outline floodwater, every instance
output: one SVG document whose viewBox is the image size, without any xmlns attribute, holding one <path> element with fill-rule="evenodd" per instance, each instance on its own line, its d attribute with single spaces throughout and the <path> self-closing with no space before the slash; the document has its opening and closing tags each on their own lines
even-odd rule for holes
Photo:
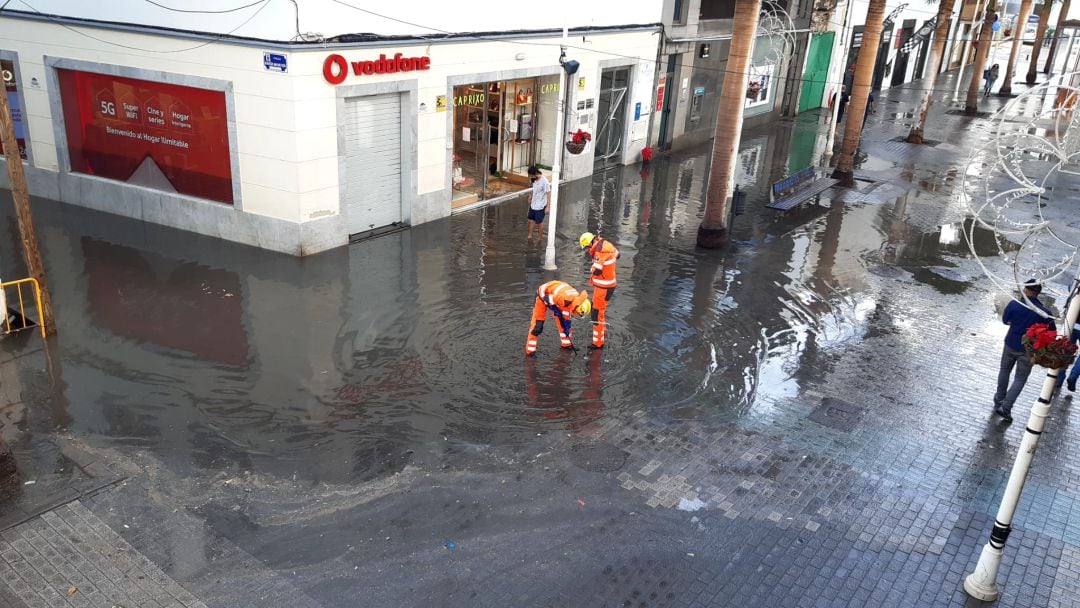
<svg viewBox="0 0 1080 608">
<path fill-rule="evenodd" d="M 151 453 L 181 476 L 226 470 L 253 470 L 279 478 L 345 483 L 379 478 L 413 463 L 437 466 L 446 451 L 520 444 L 539 434 L 557 431 L 588 436 L 598 421 L 644 413 L 653 419 L 708 418 L 720 421 L 768 414 L 757 407 L 761 394 L 793 394 L 832 349 L 873 332 L 897 332 L 906 320 L 875 299 L 867 273 L 931 283 L 946 293 L 967 287 L 975 277 L 960 225 L 921 226 L 909 221 L 909 193 L 876 203 L 849 204 L 826 200 L 781 217 L 766 209 L 769 183 L 817 158 L 821 143 L 814 116 L 744 137 L 738 180 L 749 196 L 733 225 L 734 245 L 725 251 L 699 251 L 693 244 L 703 208 L 709 150 L 700 147 L 663 158 L 646 167 L 614 168 L 561 190 L 556 273 L 541 270 L 543 248 L 527 242 L 524 200 L 478 210 L 301 260 L 46 201 L 35 202 L 60 335 L 49 346 L 56 362 L 48 373 L 37 358 L 5 385 L 23 399 L 0 409 L 15 449 L 30 450 L 30 437 L 63 430 L 96 446 Z M 584 287 L 589 266 L 575 242 L 583 230 L 598 232 L 619 246 L 618 289 L 609 310 L 609 346 L 600 352 L 587 352 L 588 322 L 574 321 L 579 352 L 562 351 L 550 323 L 535 361 L 522 357 L 536 285 L 555 277 Z M 22 276 L 12 238 L 3 249 L 5 277 Z M 9 359 L 39 348 L 40 340 L 6 344 Z"/>
</svg>

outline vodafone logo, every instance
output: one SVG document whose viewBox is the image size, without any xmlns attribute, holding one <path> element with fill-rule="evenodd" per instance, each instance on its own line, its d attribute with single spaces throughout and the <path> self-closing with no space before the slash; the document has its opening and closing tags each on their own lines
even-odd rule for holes
<svg viewBox="0 0 1080 608">
<path fill-rule="evenodd" d="M 347 78 L 350 68 L 355 76 L 371 75 L 426 70 L 430 70 L 430 57 L 426 56 L 418 57 L 404 57 L 400 52 L 389 58 L 384 54 L 380 54 L 377 60 L 348 62 L 341 54 L 329 54 L 324 61 L 323 70 L 324 77 L 328 83 L 335 85 L 341 84 Z"/>
</svg>

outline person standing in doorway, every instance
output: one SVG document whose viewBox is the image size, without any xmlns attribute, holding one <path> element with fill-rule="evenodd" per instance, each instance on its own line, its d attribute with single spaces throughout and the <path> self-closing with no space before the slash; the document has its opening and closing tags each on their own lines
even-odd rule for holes
<svg viewBox="0 0 1080 608">
<path fill-rule="evenodd" d="M 1013 300 L 1006 306 L 1002 319 L 1003 323 L 1009 326 L 1005 339 L 1001 358 L 996 392 L 994 398 L 994 412 L 1007 423 L 1012 421 L 1011 410 L 1017 398 L 1025 385 L 1033 365 L 1027 354 L 1021 339 L 1032 325 L 1044 323 L 1052 329 L 1056 328 L 1049 310 L 1038 298 L 1043 286 L 1033 279 L 1023 285 L 1023 295 L 1035 307 L 1042 311 L 1045 315 L 1035 311 L 1022 301 Z M 1010 385 L 1010 378 L 1015 366 L 1015 374 Z"/>
<path fill-rule="evenodd" d="M 551 185 L 541 172 L 537 166 L 533 165 L 528 168 L 527 172 L 532 183 L 532 190 L 530 196 L 530 205 L 528 215 L 529 224 L 528 239 L 531 242 L 534 226 L 537 230 L 537 241 L 541 242 L 543 234 L 543 222 L 550 203 Z"/>
</svg>

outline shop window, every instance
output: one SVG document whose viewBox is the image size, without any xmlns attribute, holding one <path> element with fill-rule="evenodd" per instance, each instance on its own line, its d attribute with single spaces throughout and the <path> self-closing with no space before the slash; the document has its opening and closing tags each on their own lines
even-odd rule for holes
<svg viewBox="0 0 1080 608">
<path fill-rule="evenodd" d="M 72 171 L 229 204 L 234 202 L 228 122 L 224 92 L 90 72 L 58 69 L 60 95 Z"/>
<path fill-rule="evenodd" d="M 23 160 L 27 159 L 25 124 L 18 88 L 18 83 L 14 63 L 8 60 L 0 60 L 0 74 L 2 74 L 4 87 L 8 100 L 14 128 L 16 140 L 20 155 Z M 4 151 L 1 143 L 0 144 L 0 154 Z"/>
<path fill-rule="evenodd" d="M 775 66 L 770 64 L 762 66 L 752 66 L 746 94 L 747 99 L 744 107 L 749 108 L 762 106 L 771 102 L 771 87 L 774 86 L 773 72 Z"/>
<path fill-rule="evenodd" d="M 686 14 L 686 3 L 682 0 L 674 0 L 673 18 L 671 23 L 677 24 L 681 24 L 685 22 Z"/>
<path fill-rule="evenodd" d="M 700 20 L 719 19 L 732 19 L 734 16 L 736 0 L 702 0 L 699 15 Z"/>
</svg>

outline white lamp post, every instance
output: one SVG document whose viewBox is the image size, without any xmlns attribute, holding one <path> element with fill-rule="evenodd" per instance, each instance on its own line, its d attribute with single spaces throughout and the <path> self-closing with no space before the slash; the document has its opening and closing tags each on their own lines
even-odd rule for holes
<svg viewBox="0 0 1080 608">
<path fill-rule="evenodd" d="M 988 542 L 984 547 L 974 571 L 964 579 L 964 589 L 970 596 L 983 601 L 995 601 L 999 595 L 996 579 L 1006 542 L 1011 530 L 1011 525 L 1040 436 L 1045 426 L 1057 378 L 1060 373 L 1066 373 L 1062 370 L 1047 370 L 1046 377 L 1039 397 L 1032 408 L 1018 452 Z M 1080 301 L 1076 287 L 1078 283 L 1074 281 L 1071 301 L 1065 319 L 1064 336 L 1069 337 L 1080 313 Z"/>
<path fill-rule="evenodd" d="M 565 134 L 566 101 L 568 97 L 567 84 L 569 75 L 575 74 L 579 66 L 579 62 L 566 60 L 566 46 L 568 39 L 568 29 L 563 27 L 562 43 L 559 61 L 563 69 L 559 72 L 557 112 L 556 117 L 555 156 L 552 168 L 552 180 L 550 198 L 550 209 L 546 220 L 549 224 L 547 243 L 545 253 L 544 269 L 553 271 L 558 269 L 555 263 L 555 244 L 559 186 Z"/>
<path fill-rule="evenodd" d="M 1041 108 L 1031 116 L 1026 109 L 1033 100 L 1041 100 L 1052 93 L 1078 94 L 1080 90 L 1071 84 L 1072 74 L 1063 74 L 1025 92 L 1005 105 L 996 115 L 995 137 L 988 148 L 975 150 L 965 173 L 964 200 L 975 219 L 968 233 L 969 248 L 986 275 L 1000 289 L 1014 294 L 1023 279 L 1031 276 L 1044 282 L 1072 270 L 1075 274 L 1070 290 L 1071 297 L 1064 320 L 1064 336 L 1069 337 L 1080 314 L 1080 273 L 1075 270 L 1080 259 L 1080 246 L 1065 239 L 1076 235 L 1059 220 L 1047 218 L 1040 204 L 1033 211 L 1021 203 L 1031 196 L 1050 202 L 1049 185 L 1080 157 L 1080 117 L 1064 104 Z M 988 542 L 983 548 L 974 571 L 964 579 L 964 589 L 970 596 L 983 601 L 995 601 L 999 595 L 996 579 L 1017 506 L 1041 435 L 1045 428 L 1057 379 L 1064 370 L 1048 370 L 1038 399 L 1032 407 Z M 998 255 L 1011 262 L 1012 277 L 1001 276 L 982 263 L 974 245 L 975 226 L 992 230 L 999 239 L 1009 236 L 1022 241 L 1016 250 L 1007 252 L 999 247 Z M 1029 163 L 1025 161 L 1036 149 L 1057 162 L 1048 169 L 1045 164 Z M 1031 125 L 1053 122 L 1055 127 L 1044 133 L 1035 131 Z"/>
</svg>

